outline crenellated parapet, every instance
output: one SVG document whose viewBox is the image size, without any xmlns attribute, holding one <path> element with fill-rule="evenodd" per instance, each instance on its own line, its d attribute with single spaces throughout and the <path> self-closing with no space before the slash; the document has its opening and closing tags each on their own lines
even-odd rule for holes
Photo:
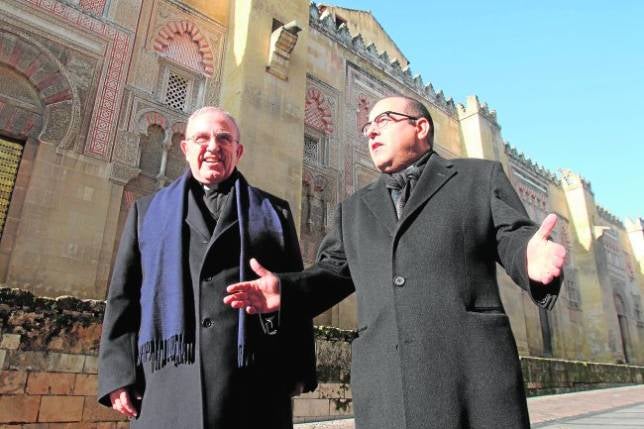
<svg viewBox="0 0 644 429">
<path fill-rule="evenodd" d="M 360 57 L 368 61 L 414 92 L 427 99 L 440 109 L 453 116 L 457 114 L 456 106 L 452 98 L 446 98 L 442 90 L 436 91 L 431 83 L 425 85 L 422 78 L 419 74 L 414 75 L 409 67 L 402 67 L 398 59 L 392 59 L 386 51 L 379 52 L 374 43 L 365 40 L 361 34 L 352 35 L 346 24 L 337 24 L 333 15 L 328 9 L 321 12 L 317 5 L 311 1 L 309 12 L 309 22 L 310 26 L 321 32 Z"/>
<path fill-rule="evenodd" d="M 458 103 L 457 106 L 458 113 L 460 118 L 463 119 L 472 115 L 479 114 L 485 118 L 491 123 L 500 129 L 500 126 L 497 121 L 497 117 L 496 110 L 490 109 L 486 102 L 481 102 L 477 96 L 469 96 L 466 101 L 465 105 Z"/>
<path fill-rule="evenodd" d="M 564 188 L 571 189 L 577 187 L 582 187 L 592 195 L 595 196 L 592 190 L 591 183 L 584 178 L 580 175 L 568 169 L 562 168 L 558 170 L 561 176 L 561 184 Z"/>
<path fill-rule="evenodd" d="M 603 207 L 599 205 L 596 205 L 598 215 L 603 219 L 610 223 L 621 227 L 624 228 L 624 225 L 622 221 L 616 216 Z"/>
<path fill-rule="evenodd" d="M 559 180 L 557 176 L 542 166 L 532 161 L 532 160 L 512 146 L 509 143 L 505 142 L 505 152 L 508 157 L 509 158 L 534 174 L 550 182 L 555 185 L 559 185 Z"/>
<path fill-rule="evenodd" d="M 640 218 L 626 218 L 624 223 L 625 227 L 628 232 L 640 232 L 640 233 L 644 231 L 644 218 L 638 217 Z"/>
</svg>

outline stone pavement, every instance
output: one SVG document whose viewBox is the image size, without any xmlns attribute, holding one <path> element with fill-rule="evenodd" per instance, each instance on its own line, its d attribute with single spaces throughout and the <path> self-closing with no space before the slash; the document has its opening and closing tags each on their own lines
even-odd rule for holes
<svg viewBox="0 0 644 429">
<path fill-rule="evenodd" d="M 543 424 L 535 425 L 532 428 L 549 429 L 606 429 L 610 428 L 621 429 L 640 429 L 644 428 L 644 404 L 628 406 L 607 412 L 606 412 L 571 418 Z"/>
<path fill-rule="evenodd" d="M 610 428 L 621 429 L 644 428 L 644 385 L 622 387 L 528 398 L 528 405 L 533 428 L 550 429 L 603 429 Z M 294 429 L 354 429 L 354 419 L 343 419 L 330 421 L 298 424 L 294 425 Z"/>
</svg>

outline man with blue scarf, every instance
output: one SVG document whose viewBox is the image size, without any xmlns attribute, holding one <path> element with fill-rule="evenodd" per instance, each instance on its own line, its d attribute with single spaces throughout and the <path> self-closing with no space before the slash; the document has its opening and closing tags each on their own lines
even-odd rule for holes
<svg viewBox="0 0 644 429">
<path fill-rule="evenodd" d="M 227 284 L 247 279 L 249 258 L 256 256 L 276 271 L 298 271 L 303 268 L 293 220 L 288 203 L 249 185 L 236 167 L 244 151 L 238 126 L 231 115 L 217 107 L 204 107 L 190 115 L 181 147 L 189 166 L 185 174 L 155 194 L 136 201 L 128 216 L 116 259 L 108 296 L 99 356 L 99 402 L 129 417 L 133 428 L 210 428 L 247 429 L 259 427 L 292 428 L 291 395 L 316 388 L 315 360 L 311 318 L 305 318 L 289 324 L 278 324 L 278 315 L 246 316 L 221 303 Z"/>
</svg>

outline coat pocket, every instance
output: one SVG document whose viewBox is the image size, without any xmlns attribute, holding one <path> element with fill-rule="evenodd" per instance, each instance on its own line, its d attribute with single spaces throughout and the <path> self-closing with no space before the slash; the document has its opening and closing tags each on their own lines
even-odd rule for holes
<svg viewBox="0 0 644 429">
<path fill-rule="evenodd" d="M 466 309 L 467 312 L 483 314 L 496 314 L 505 315 L 505 312 L 502 306 L 467 306 Z"/>
</svg>

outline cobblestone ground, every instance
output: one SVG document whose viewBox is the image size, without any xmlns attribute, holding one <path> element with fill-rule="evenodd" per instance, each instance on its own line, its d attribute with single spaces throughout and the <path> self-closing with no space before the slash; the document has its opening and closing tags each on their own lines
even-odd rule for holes
<svg viewBox="0 0 644 429">
<path fill-rule="evenodd" d="M 528 405 L 532 424 L 534 428 L 552 429 L 590 429 L 611 427 L 617 429 L 644 428 L 644 385 L 631 386 L 555 395 L 542 396 L 528 399 Z M 330 421 L 296 424 L 294 429 L 355 429 L 354 419 L 344 419 Z"/>
</svg>

